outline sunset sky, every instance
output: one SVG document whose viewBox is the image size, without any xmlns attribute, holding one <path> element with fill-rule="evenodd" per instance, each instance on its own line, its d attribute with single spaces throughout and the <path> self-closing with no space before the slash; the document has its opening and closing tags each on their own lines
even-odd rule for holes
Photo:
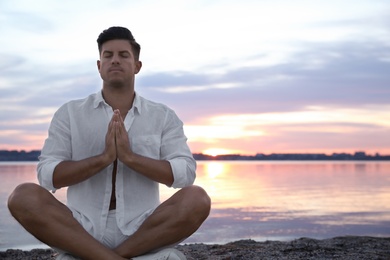
<svg viewBox="0 0 390 260">
<path fill-rule="evenodd" d="M 166 104 L 175 110 L 184 123 L 189 145 L 194 153 L 237 153 L 251 155 L 258 153 L 324 153 L 365 151 L 370 154 L 390 154 L 390 1 L 384 0 L 302 0 L 178 1 L 84 1 L 4 0 L 0 5 L 0 149 L 32 150 L 41 149 L 53 114 L 62 104 L 72 99 L 82 98 L 101 89 L 101 81 L 96 66 L 98 55 L 96 39 L 102 30 L 115 25 L 128 27 L 142 47 L 141 56 L 143 67 L 136 79 L 136 91 L 146 98 Z"/>
</svg>

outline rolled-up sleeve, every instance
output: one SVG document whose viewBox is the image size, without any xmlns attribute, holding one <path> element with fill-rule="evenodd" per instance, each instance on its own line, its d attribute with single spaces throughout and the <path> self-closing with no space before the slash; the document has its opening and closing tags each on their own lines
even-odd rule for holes
<svg viewBox="0 0 390 260">
<path fill-rule="evenodd" d="M 57 190 L 56 189 L 53 184 L 53 175 L 55 167 L 62 161 L 58 160 L 54 160 L 46 159 L 45 160 L 43 156 L 40 156 L 40 160 L 43 160 L 38 163 L 38 169 L 37 167 L 38 175 L 38 180 L 40 185 L 50 191 L 54 192 Z"/>
<path fill-rule="evenodd" d="M 54 192 L 56 189 L 53 184 L 53 175 L 55 167 L 62 161 L 71 159 L 71 149 L 69 119 L 69 115 L 67 111 L 67 107 L 68 106 L 64 105 L 55 113 L 52 120 L 49 128 L 48 135 L 47 139 L 46 139 L 39 158 L 39 162 L 37 166 L 37 172 L 39 184 L 43 187 Z"/>
<path fill-rule="evenodd" d="M 186 137 L 183 130 L 183 124 L 182 122 L 173 111 L 169 109 L 166 118 L 164 125 L 165 130 L 163 131 L 161 147 L 161 156 L 163 160 L 167 160 L 170 164 L 172 169 L 174 180 L 172 187 L 175 188 L 181 188 L 193 184 L 196 177 L 196 163 L 188 146 Z"/>
<path fill-rule="evenodd" d="M 173 184 L 172 185 L 173 188 L 180 188 L 188 186 L 194 183 L 194 182 L 196 175 L 196 164 L 195 160 L 190 160 L 187 158 L 174 158 L 176 159 L 168 160 L 171 166 L 173 172 L 174 180 Z"/>
</svg>

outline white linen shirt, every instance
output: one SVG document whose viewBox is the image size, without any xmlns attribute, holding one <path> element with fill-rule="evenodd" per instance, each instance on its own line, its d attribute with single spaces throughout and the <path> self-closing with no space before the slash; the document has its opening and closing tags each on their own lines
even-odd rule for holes
<svg viewBox="0 0 390 260">
<path fill-rule="evenodd" d="M 37 168 L 39 184 L 49 190 L 56 192 L 53 183 L 53 173 L 56 166 L 62 161 L 72 160 L 76 161 L 101 154 L 105 147 L 105 138 L 109 123 L 113 115 L 113 109 L 104 101 L 101 91 L 80 100 L 71 101 L 61 106 L 55 114 L 49 128 L 49 132 L 40 156 Z M 124 120 L 125 127 L 128 133 L 130 145 L 133 152 L 153 159 L 166 160 L 170 163 L 173 172 L 174 180 L 172 187 L 179 188 L 193 184 L 195 177 L 196 163 L 186 142 L 186 138 L 183 131 L 183 124 L 174 112 L 165 105 L 152 102 L 143 98 L 136 93 L 132 108 L 128 112 Z M 118 161 L 116 181 L 116 216 L 118 226 L 123 234 L 130 235 L 135 232 L 138 227 L 151 211 L 160 204 L 158 183 L 140 174 Z M 74 216 L 90 234 L 99 240 L 103 237 L 108 215 L 112 188 L 112 178 L 113 164 L 107 167 L 92 177 L 82 182 L 68 187 L 67 194 L 67 204 Z"/>
</svg>

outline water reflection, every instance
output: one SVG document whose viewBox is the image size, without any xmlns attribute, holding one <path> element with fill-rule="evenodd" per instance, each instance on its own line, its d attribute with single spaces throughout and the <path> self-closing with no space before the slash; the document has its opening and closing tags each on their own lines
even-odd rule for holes
<svg viewBox="0 0 390 260">
<path fill-rule="evenodd" d="M 390 162 L 220 162 L 200 162 L 198 166 L 198 176 L 196 183 L 206 189 L 212 198 L 212 211 L 210 217 L 200 231 L 188 240 L 189 242 L 206 241 L 215 241 L 226 242 L 234 238 L 239 239 L 248 237 L 259 240 L 274 239 L 290 239 L 304 236 L 319 238 L 324 238 L 341 235 L 357 235 L 390 236 L 390 169 Z M 211 237 L 207 230 L 213 230 Z"/>
<path fill-rule="evenodd" d="M 199 184 L 207 189 L 213 199 L 214 208 L 245 208 L 250 207 L 273 208 L 280 208 L 286 211 L 302 211 L 309 212 L 313 215 L 330 214 L 340 212 L 345 212 L 383 210 L 388 211 L 390 207 L 388 202 L 390 197 L 389 187 L 390 183 L 388 175 L 390 174 L 389 164 L 384 164 L 379 169 L 377 164 L 366 164 L 362 167 L 354 164 L 335 164 L 323 163 L 309 164 L 287 163 L 270 163 L 261 165 L 248 163 L 232 163 L 228 164 L 215 162 L 205 163 L 199 169 Z M 217 169 L 217 173 L 209 172 L 213 170 Z"/>
<path fill-rule="evenodd" d="M 221 162 L 210 162 L 204 165 L 204 166 L 206 174 L 209 179 L 214 179 L 218 177 L 222 177 L 220 175 L 226 174 L 228 170 L 229 166 L 229 164 L 225 164 Z"/>
<path fill-rule="evenodd" d="M 390 236 L 390 166 L 390 162 L 242 162 L 207 161 L 198 163 L 197 178 L 195 184 L 199 185 L 206 189 L 212 200 L 212 210 L 209 218 L 201 228 L 185 242 L 223 243 L 238 239 L 252 238 L 258 240 L 275 239 L 291 239 L 301 237 L 325 238 L 341 235 L 357 235 Z M 27 181 L 36 182 L 35 164 L 9 165 L 0 164 L 1 181 L 0 186 L 1 205 L 0 216 L 1 220 L 0 224 L 1 238 L 14 233 L 15 221 L 11 218 L 5 205 L 6 197 L 17 184 Z M 176 191 L 161 184 L 161 199 L 165 200 Z M 65 189 L 61 189 L 54 194 L 61 200 L 65 202 Z"/>
</svg>

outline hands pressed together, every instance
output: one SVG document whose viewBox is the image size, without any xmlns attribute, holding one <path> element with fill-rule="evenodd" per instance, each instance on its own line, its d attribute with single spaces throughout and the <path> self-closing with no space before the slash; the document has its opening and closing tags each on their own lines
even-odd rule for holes
<svg viewBox="0 0 390 260">
<path fill-rule="evenodd" d="M 131 156 L 132 152 L 127 132 L 124 125 L 124 121 L 122 116 L 120 113 L 119 109 L 116 109 L 112 118 L 109 124 L 106 136 L 105 143 L 105 149 L 104 153 L 108 158 L 111 163 L 117 159 L 125 162 L 128 156 Z"/>
</svg>

